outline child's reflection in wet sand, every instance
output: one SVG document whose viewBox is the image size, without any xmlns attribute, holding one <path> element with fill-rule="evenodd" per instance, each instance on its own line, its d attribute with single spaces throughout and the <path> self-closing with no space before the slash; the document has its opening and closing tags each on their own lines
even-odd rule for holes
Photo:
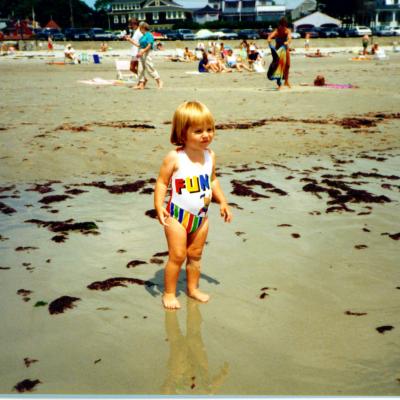
<svg viewBox="0 0 400 400">
<path fill-rule="evenodd" d="M 183 335 L 180 328 L 176 311 L 165 311 L 165 326 L 168 342 L 170 346 L 170 353 L 167 368 L 166 378 L 161 390 L 161 394 L 216 394 L 226 378 L 229 370 L 228 363 L 225 362 L 218 373 L 213 377 L 209 376 L 208 358 L 204 344 L 201 335 L 201 325 L 202 319 L 199 308 L 199 304 L 194 300 L 188 299 L 187 304 L 186 336 Z"/>
</svg>

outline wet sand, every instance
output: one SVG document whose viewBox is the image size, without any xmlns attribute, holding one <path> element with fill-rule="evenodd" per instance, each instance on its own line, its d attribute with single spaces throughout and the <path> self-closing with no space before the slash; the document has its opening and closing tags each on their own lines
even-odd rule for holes
<svg viewBox="0 0 400 400">
<path fill-rule="evenodd" d="M 0 393 L 68 394 L 373 395 L 400 395 L 398 346 L 400 279 L 398 270 L 400 177 L 399 146 L 399 54 L 389 53 L 389 61 L 352 62 L 348 53 L 341 52 L 322 59 L 309 59 L 300 54 L 292 57 L 292 89 L 276 92 L 263 74 L 189 75 L 195 64 L 165 62 L 160 56 L 155 61 L 166 87 L 160 92 L 151 81 L 147 90 L 138 93 L 127 86 L 90 86 L 77 81 L 96 78 L 116 79 L 112 56 L 104 57 L 102 65 L 46 65 L 46 59 L 0 59 L 3 92 L 0 127 L 0 294 L 2 303 Z M 205 102 L 215 115 L 219 130 L 212 146 L 217 155 L 219 178 L 235 214 L 230 226 L 221 222 L 216 204 L 210 210 L 211 228 L 203 259 L 201 287 L 213 297 L 208 305 L 186 300 L 184 273 L 179 280 L 179 297 L 183 307 L 179 312 L 165 312 L 160 305 L 166 246 L 164 235 L 152 213 L 152 189 L 161 159 L 169 149 L 169 121 L 177 105 L 190 98 Z M 339 90 L 303 86 L 321 72 L 329 83 L 350 83 L 360 88 Z"/>
</svg>

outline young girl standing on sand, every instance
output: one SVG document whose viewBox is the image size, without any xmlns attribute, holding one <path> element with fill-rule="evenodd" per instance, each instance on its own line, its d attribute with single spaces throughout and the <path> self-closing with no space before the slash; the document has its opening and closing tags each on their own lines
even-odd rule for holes
<svg viewBox="0 0 400 400">
<path fill-rule="evenodd" d="M 165 270 L 164 281 L 164 292 L 162 299 L 164 307 L 168 309 L 179 309 L 180 305 L 176 297 L 176 288 L 181 266 L 186 259 L 187 289 L 187 295 L 199 301 L 204 302 L 209 301 L 209 296 L 198 289 L 200 274 L 200 264 L 202 252 L 207 236 L 209 224 L 207 214 L 212 195 L 220 205 L 220 213 L 226 223 L 231 221 L 232 215 L 226 201 L 215 172 L 215 153 L 208 148 L 213 139 L 215 131 L 215 123 L 212 114 L 204 104 L 194 101 L 182 103 L 177 109 L 173 117 L 171 135 L 171 143 L 180 147 L 175 150 L 169 152 L 163 161 L 155 187 L 154 204 L 160 224 L 164 226 L 165 233 L 168 245 L 169 257 Z M 164 202 L 169 184 L 171 184 L 171 197 L 165 209 Z"/>
</svg>

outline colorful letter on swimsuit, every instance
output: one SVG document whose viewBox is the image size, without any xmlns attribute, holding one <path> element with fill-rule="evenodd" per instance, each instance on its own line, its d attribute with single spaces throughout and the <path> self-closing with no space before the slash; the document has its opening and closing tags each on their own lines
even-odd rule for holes
<svg viewBox="0 0 400 400">
<path fill-rule="evenodd" d="M 212 160 L 209 150 L 204 150 L 204 164 L 202 165 L 192 162 L 187 155 L 184 150 L 178 150 L 178 160 L 179 166 L 177 171 L 173 175 L 171 179 L 171 188 L 172 192 L 171 199 L 167 208 L 171 216 L 176 219 L 184 226 L 188 233 L 192 233 L 196 231 L 203 221 L 207 214 L 209 203 L 210 205 L 212 194 L 211 188 Z"/>
</svg>

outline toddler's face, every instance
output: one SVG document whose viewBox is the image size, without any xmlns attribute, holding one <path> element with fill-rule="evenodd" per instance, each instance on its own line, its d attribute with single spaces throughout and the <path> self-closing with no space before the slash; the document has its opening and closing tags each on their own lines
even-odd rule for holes
<svg viewBox="0 0 400 400">
<path fill-rule="evenodd" d="M 213 140 L 214 134 L 214 130 L 212 126 L 208 124 L 202 124 L 200 125 L 195 125 L 188 128 L 187 135 L 185 145 L 193 149 L 203 150 L 207 148 Z"/>
</svg>

